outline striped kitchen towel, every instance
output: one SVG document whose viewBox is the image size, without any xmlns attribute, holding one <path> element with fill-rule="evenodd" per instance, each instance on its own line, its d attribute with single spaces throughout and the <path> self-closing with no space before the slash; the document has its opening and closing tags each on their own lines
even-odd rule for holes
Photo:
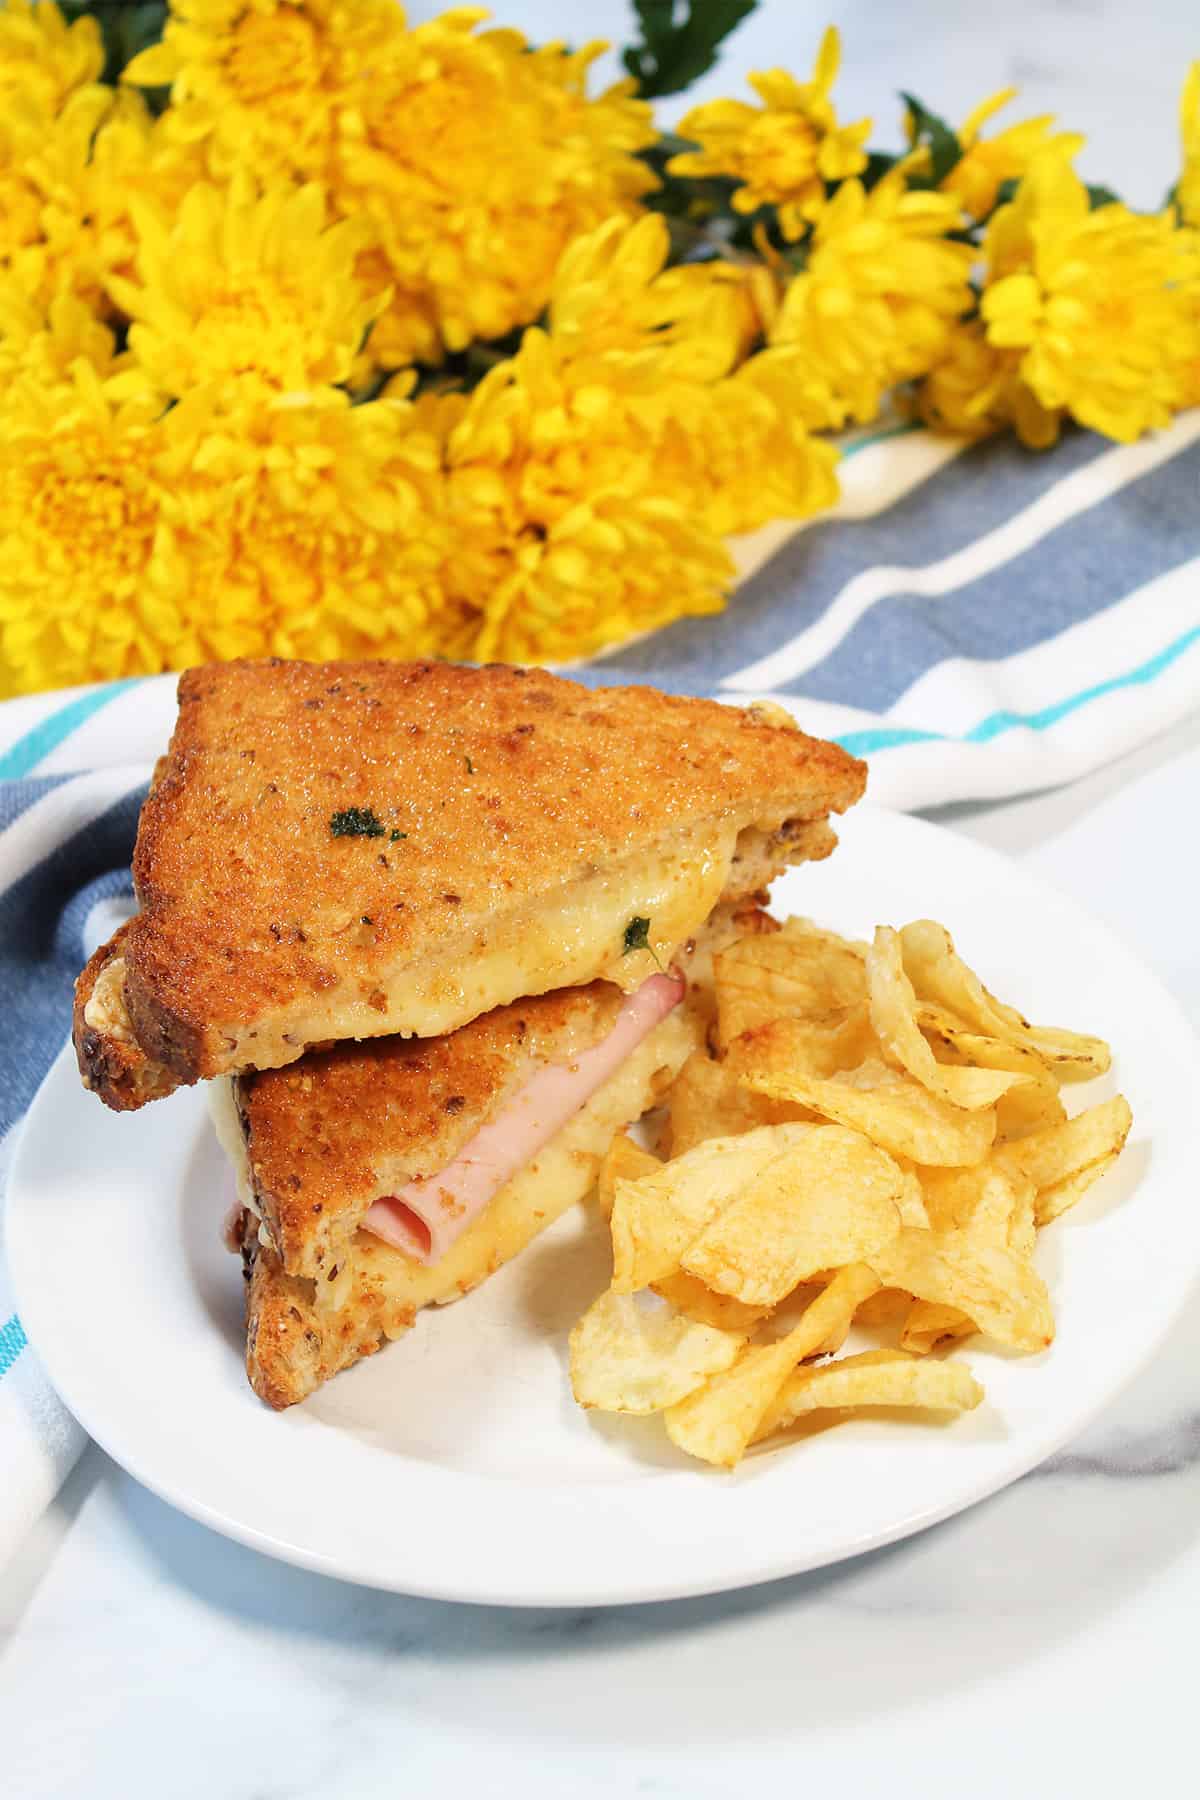
<svg viewBox="0 0 1200 1800">
<path fill-rule="evenodd" d="M 1050 456 L 1034 456 L 1005 439 L 968 447 L 893 423 L 847 446 L 839 511 L 798 529 L 776 528 L 738 545 L 746 582 L 724 616 L 681 622 L 577 671 L 588 682 L 652 681 L 673 691 L 780 697 L 809 728 L 871 758 L 871 797 L 902 808 L 1009 794 L 1074 778 L 1148 739 L 1200 704 L 1200 412 L 1182 416 L 1169 431 L 1126 448 L 1075 432 Z M 173 676 L 17 700 L 0 707 L 0 972 L 7 1003 L 0 1058 L 0 1181 L 15 1127 L 68 1030 L 72 981 L 84 959 L 131 905 L 128 864 L 142 791 L 174 721 Z M 28 1348 L 5 1281 L 0 1241 L 0 1557 L 50 1498 L 78 1452 L 82 1435 L 51 1393 Z"/>
</svg>

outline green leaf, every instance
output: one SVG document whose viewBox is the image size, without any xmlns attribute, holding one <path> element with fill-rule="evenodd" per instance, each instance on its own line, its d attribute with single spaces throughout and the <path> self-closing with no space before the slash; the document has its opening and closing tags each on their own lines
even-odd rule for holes
<svg viewBox="0 0 1200 1800">
<path fill-rule="evenodd" d="M 869 191 L 891 170 L 900 159 L 898 155 L 886 152 L 868 151 L 866 168 L 862 171 L 859 177 L 864 188 Z"/>
<path fill-rule="evenodd" d="M 647 99 L 682 91 L 716 64 L 719 44 L 756 8 L 757 0 L 633 0 L 642 38 L 621 53 L 624 66 L 637 82 L 639 97 Z"/>
<path fill-rule="evenodd" d="M 963 148 L 957 134 L 940 116 L 933 113 L 912 95 L 902 91 L 900 96 L 908 109 L 912 121 L 914 145 L 926 145 L 930 154 L 930 167 L 927 174 L 910 179 L 910 186 L 937 188 L 962 157 Z"/>
<path fill-rule="evenodd" d="M 1094 210 L 1113 203 L 1119 203 L 1119 197 L 1113 190 L 1103 185 L 1087 185 L 1087 192 L 1090 210 Z"/>
<path fill-rule="evenodd" d="M 662 965 L 656 952 L 649 939 L 650 919 L 636 915 L 631 917 L 625 928 L 623 936 L 623 954 L 627 955 L 642 950 L 648 951 L 661 971 Z"/>
<path fill-rule="evenodd" d="M 373 838 L 385 836 L 385 828 L 370 806 L 361 808 L 351 807 L 332 813 L 329 825 L 331 835 L 338 837 L 359 836 Z"/>
<path fill-rule="evenodd" d="M 105 84 L 117 86 L 123 70 L 140 52 L 161 40 L 169 9 L 166 0 L 59 0 L 59 7 L 68 25 L 85 16 L 94 17 L 100 28 L 107 59 L 99 79 Z M 169 100 L 169 88 L 145 88 L 140 90 L 150 110 L 157 115 L 164 110 Z"/>
</svg>

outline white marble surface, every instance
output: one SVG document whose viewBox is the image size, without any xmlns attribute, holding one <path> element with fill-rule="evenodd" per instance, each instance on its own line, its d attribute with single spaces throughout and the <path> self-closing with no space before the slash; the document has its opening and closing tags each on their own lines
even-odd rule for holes
<svg viewBox="0 0 1200 1800">
<path fill-rule="evenodd" d="M 300 1800 L 394 1792 L 515 1796 L 725 1796 L 770 1778 L 800 1790 L 895 1799 L 1127 1794 L 1132 1787 L 1193 1791 L 1192 1646 L 1200 1602 L 1200 1309 L 1192 1310 L 1154 1365 L 1084 1440 L 1008 1492 L 915 1540 L 828 1571 L 721 1598 L 607 1612 L 524 1613 L 455 1607 L 370 1593 L 277 1565 L 212 1535 L 153 1499 L 93 1450 L 0 1582 L 0 1760 L 6 1792 L 24 1799 Z M 1020 79 L 1030 100 L 1093 133 L 1085 169 L 1150 205 L 1173 176 L 1175 96 L 1185 57 L 1200 53 L 1200 15 L 1178 3 L 1126 8 L 1108 0 L 985 7 L 946 0 L 832 6 L 847 39 L 846 109 L 883 111 L 888 92 L 905 83 L 955 117 L 989 87 Z M 1200 719 L 1071 789 L 986 809 L 947 809 L 943 822 L 1023 855 L 1108 917 L 1164 975 L 1200 1023 L 1200 961 L 1195 931 Z M 745 68 L 805 57 L 826 10 L 775 0 L 744 31 L 714 85 L 728 90 Z M 624 7 L 596 0 L 587 5 L 509 4 L 503 15 L 541 37 L 618 31 Z"/>
</svg>

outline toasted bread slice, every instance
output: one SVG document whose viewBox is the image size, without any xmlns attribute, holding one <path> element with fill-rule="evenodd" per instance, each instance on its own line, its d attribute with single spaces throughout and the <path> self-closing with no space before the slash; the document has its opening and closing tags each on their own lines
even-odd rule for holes
<svg viewBox="0 0 1200 1800">
<path fill-rule="evenodd" d="M 498 1193 L 440 1261 L 427 1267 L 353 1225 L 390 1177 L 365 1178 L 365 1168 L 433 1166 L 460 1147 L 462 1136 L 506 1093 L 517 1054 L 516 1025 L 523 1016 L 541 1049 L 562 1055 L 566 1046 L 601 1029 L 609 1002 L 589 989 L 566 1000 L 556 995 L 502 1010 L 509 1016 L 483 1037 L 478 1020 L 455 1037 L 477 1040 L 481 1056 L 473 1073 L 459 1063 L 471 1047 L 432 1058 L 422 1072 L 414 1057 L 427 1056 L 431 1047 L 386 1040 L 395 1052 L 379 1059 L 380 1044 L 367 1045 L 334 1063 L 310 1055 L 296 1068 L 250 1078 L 253 1087 L 242 1103 L 244 1157 L 242 1187 L 262 1203 L 262 1225 L 248 1209 L 243 1215 L 242 1248 L 248 1275 L 246 1367 L 253 1389 L 272 1407 L 283 1408 L 304 1398 L 332 1375 L 407 1331 L 421 1308 L 458 1299 L 498 1269 L 588 1192 L 613 1135 L 658 1102 L 704 1034 L 700 1014 L 684 1005 L 659 1024 L 585 1107 Z M 324 1085 L 338 1089 L 338 1120 L 353 1127 L 348 1139 L 314 1115 Z M 447 1088 L 458 1087 L 472 1096 L 469 1126 L 460 1124 L 468 1107 L 446 1113 Z M 313 1089 L 305 1096 L 292 1084 L 306 1067 L 314 1073 Z M 281 1211 L 267 1181 L 282 1182 L 292 1198 Z M 363 1117 L 346 1108 L 354 1084 L 367 1111 Z M 297 1140 L 278 1138 L 294 1108 Z M 281 1242 L 293 1267 L 317 1268 L 319 1276 L 287 1272 Z M 337 1223 L 325 1226 L 327 1205 Z M 591 1026 L 585 1015 L 601 1007 Z M 403 1109 L 416 1104 L 411 1123 Z"/>
<path fill-rule="evenodd" d="M 776 708 L 739 709 L 639 688 L 590 690 L 538 670 L 376 663 L 319 665 L 273 661 L 200 667 L 181 678 L 177 727 L 142 813 L 133 869 L 141 910 L 111 952 L 87 973 L 75 1040 L 84 1082 L 115 1108 L 135 1107 L 179 1084 L 243 1069 L 284 1067 L 314 1044 L 389 1035 L 439 1036 L 515 998 L 604 977 L 627 990 L 692 935 L 716 903 L 758 890 L 788 863 L 827 855 L 835 840 L 826 821 L 862 794 L 865 768 L 835 746 L 805 736 Z"/>
</svg>

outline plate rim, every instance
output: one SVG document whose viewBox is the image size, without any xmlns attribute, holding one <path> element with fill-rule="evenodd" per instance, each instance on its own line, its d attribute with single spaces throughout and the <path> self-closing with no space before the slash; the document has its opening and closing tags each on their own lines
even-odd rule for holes
<svg viewBox="0 0 1200 1800">
<path fill-rule="evenodd" d="M 40 1308 L 38 1283 L 23 1274 L 26 1249 L 31 1247 L 20 1195 L 37 1181 L 24 1167 L 34 1155 L 42 1113 L 53 1103 L 56 1086 L 73 1075 L 73 1055 L 69 1038 L 51 1065 L 18 1128 L 7 1185 L 5 1235 L 17 1311 L 52 1384 L 87 1433 L 114 1462 L 164 1502 L 200 1524 L 251 1549 L 306 1570 L 368 1588 L 454 1603 L 546 1608 L 572 1608 L 651 1603 L 739 1590 L 830 1566 L 895 1543 L 964 1512 L 1023 1477 L 1088 1428 L 1136 1380 L 1164 1342 L 1200 1277 L 1200 1250 L 1172 1280 L 1166 1300 L 1118 1376 L 1071 1415 L 1030 1434 L 1021 1452 L 995 1475 L 978 1480 L 966 1496 L 956 1491 L 817 1555 L 781 1553 L 779 1546 L 747 1558 L 741 1573 L 631 1581 L 627 1586 L 590 1588 L 584 1576 L 567 1594 L 556 1588 L 539 1592 L 526 1577 L 515 1585 L 500 1579 L 486 1592 L 449 1581 L 360 1566 L 344 1548 L 335 1553 L 291 1539 L 223 1510 L 148 1466 L 144 1456 L 113 1437 L 85 1397 L 81 1405 L 70 1370 L 59 1358 L 55 1325 Z M 1084 919 L 1098 936 L 1116 948 L 1187 1047 L 1192 1075 L 1200 1088 L 1200 1038 L 1174 995 L 1119 934 L 1072 895 L 1019 860 L 934 822 L 887 808 L 862 805 L 854 818 L 898 822 L 904 831 L 956 845 L 980 865 L 1018 877 L 1026 886 L 1045 891 Z M 474 1483 L 488 1478 L 463 1470 L 443 1469 L 441 1479 Z M 681 1470 L 675 1479 L 695 1480 L 695 1472 Z M 1191 1128 L 1200 1144 L 1199 1123 Z"/>
</svg>

